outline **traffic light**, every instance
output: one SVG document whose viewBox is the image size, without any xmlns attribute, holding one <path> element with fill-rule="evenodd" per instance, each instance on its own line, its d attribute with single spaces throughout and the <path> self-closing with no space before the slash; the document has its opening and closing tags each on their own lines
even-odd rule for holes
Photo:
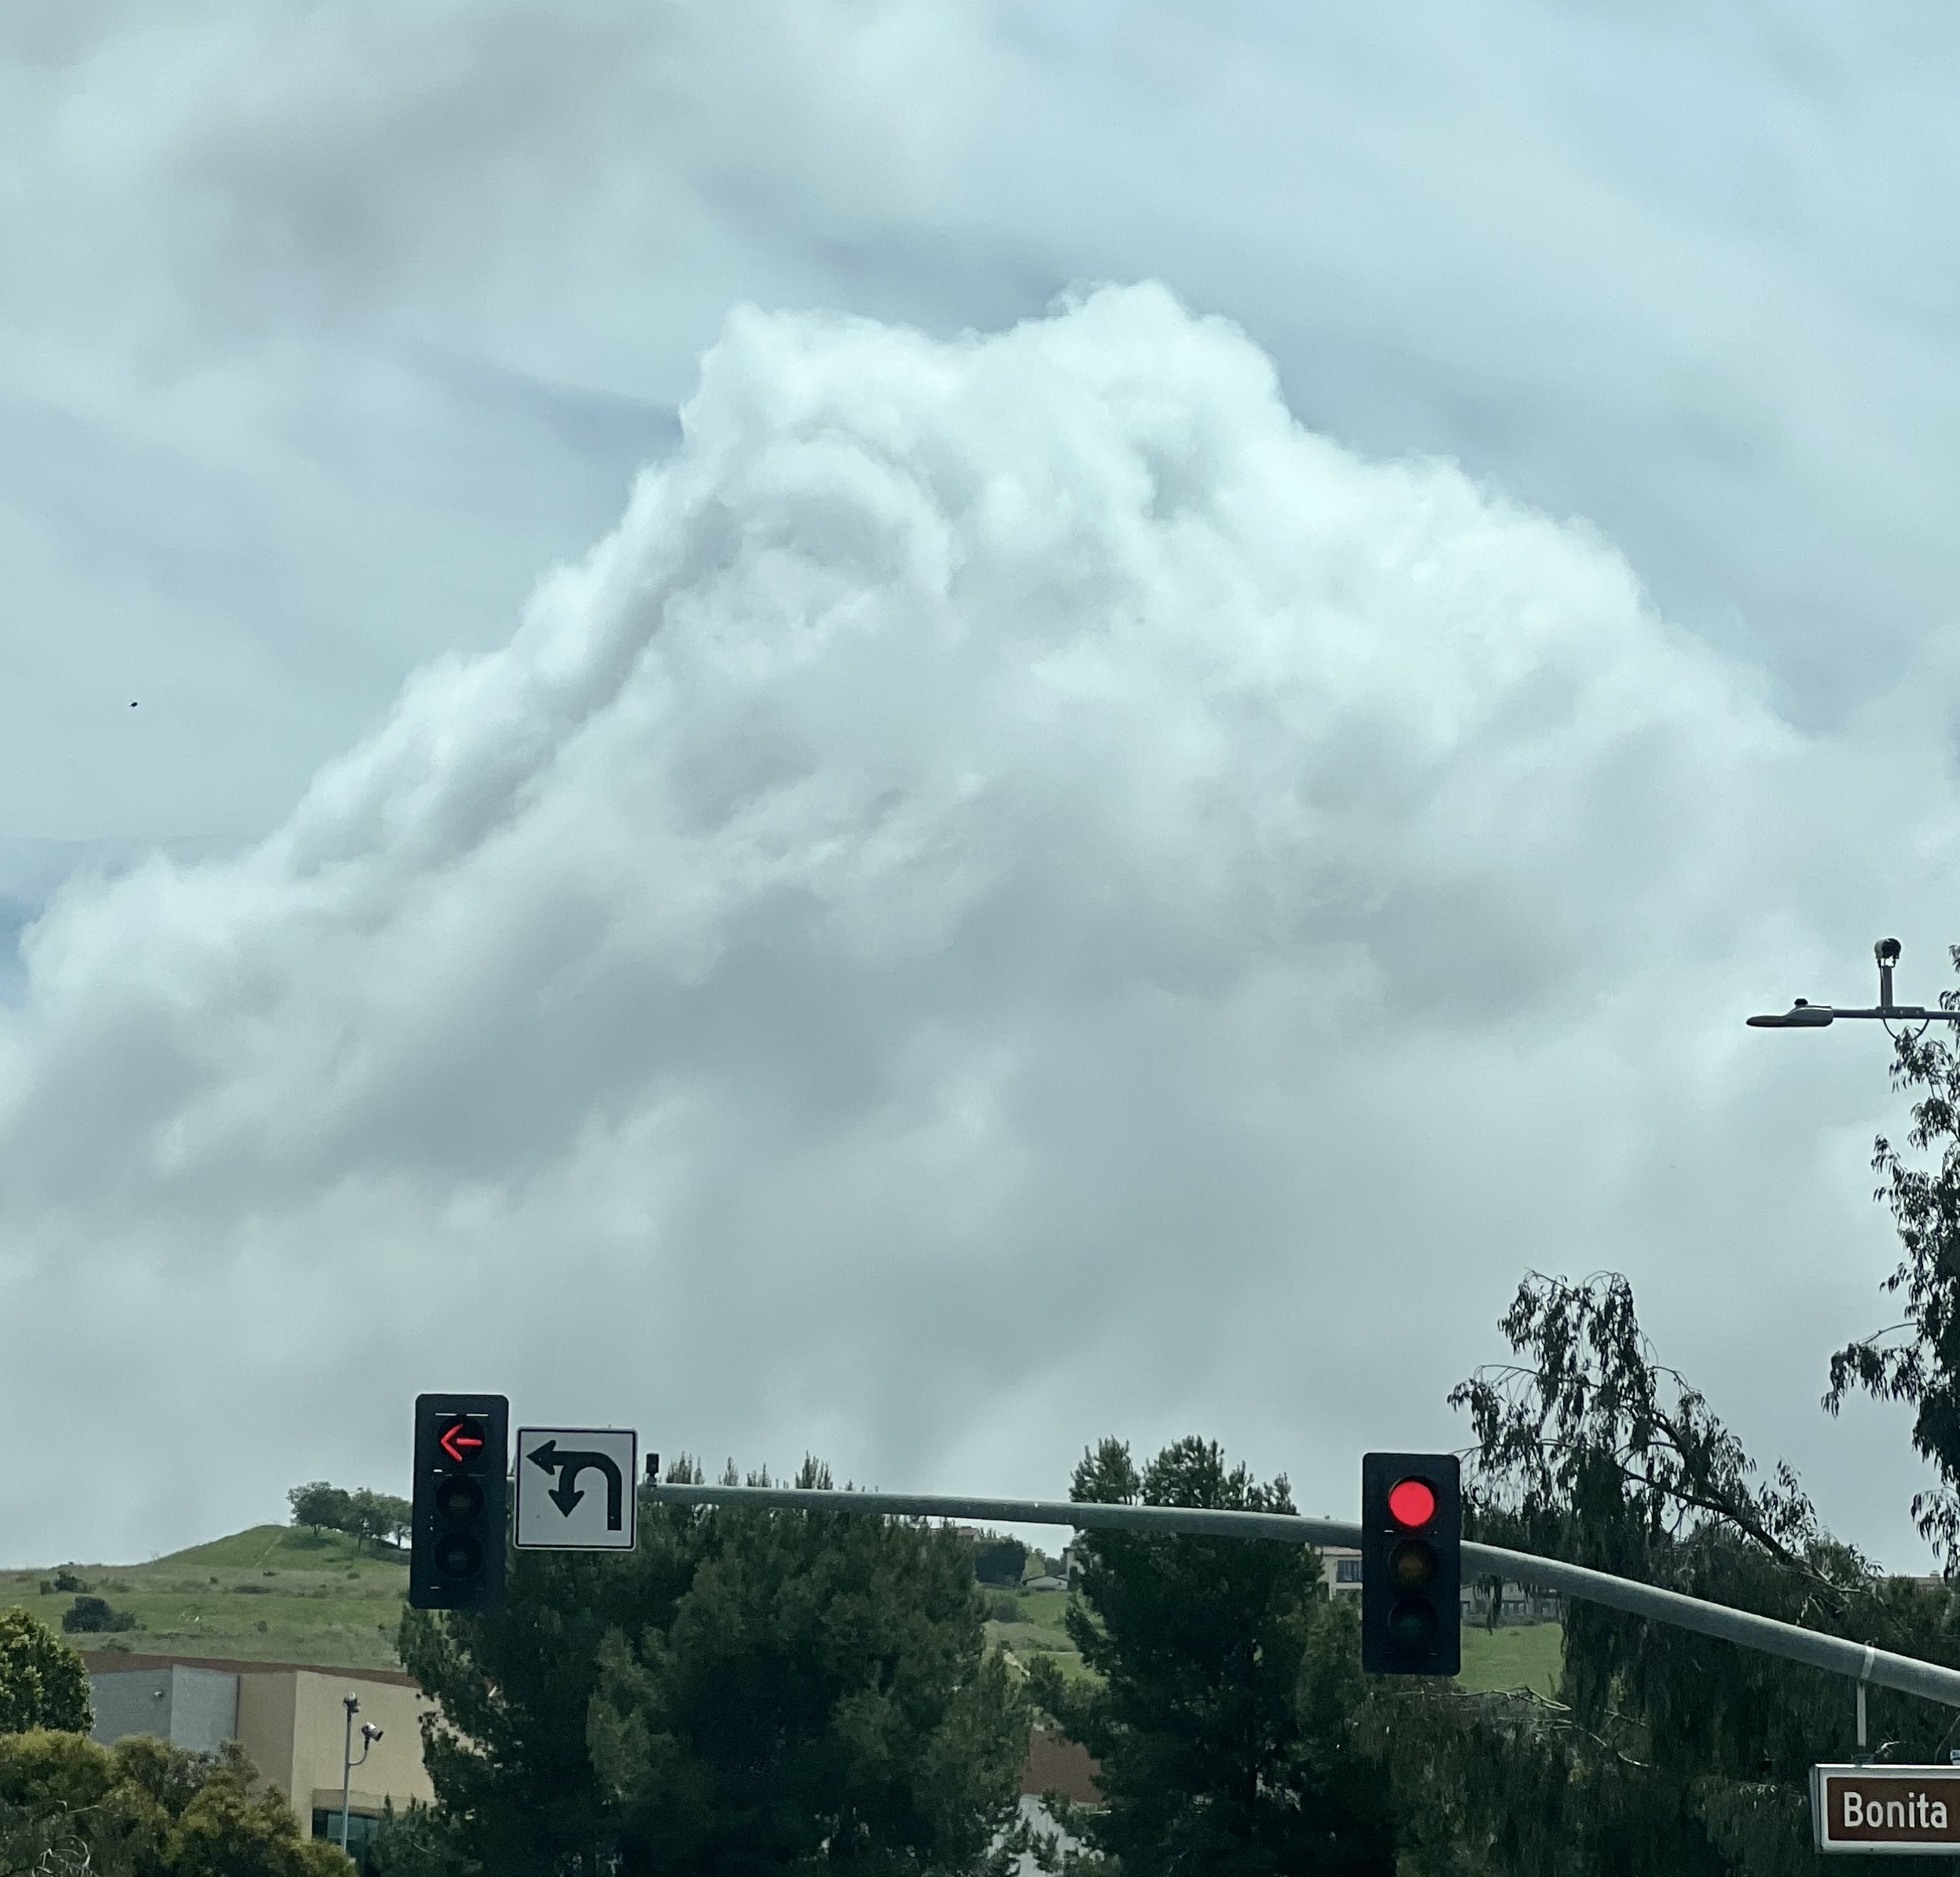
<svg viewBox="0 0 1960 1877">
<path fill-rule="evenodd" d="M 409 1603 L 414 1608 L 479 1611 L 497 1607 L 503 1600 L 507 1529 L 508 1398 L 497 1394 L 423 1394 L 417 1398 Z"/>
<path fill-rule="evenodd" d="M 1371 1673 L 1454 1676 L 1460 1669 L 1461 1500 L 1459 1460 L 1452 1454 L 1369 1453 L 1364 1456 L 1362 1490 L 1362 1653 L 1364 1669 Z"/>
</svg>

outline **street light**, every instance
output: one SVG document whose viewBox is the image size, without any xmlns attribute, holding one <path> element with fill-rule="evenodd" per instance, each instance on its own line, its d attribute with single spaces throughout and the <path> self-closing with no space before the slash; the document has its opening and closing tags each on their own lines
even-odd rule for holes
<svg viewBox="0 0 1960 1877">
<path fill-rule="evenodd" d="M 1892 1022 L 1917 1023 L 1921 1029 L 1933 1020 L 1960 1023 L 1960 1011 L 1897 1005 L 1893 999 L 1893 972 L 1901 954 L 1901 945 L 1895 938 L 1877 941 L 1874 949 L 1880 978 L 1879 1002 L 1870 1008 L 1841 1008 L 1797 998 L 1791 1009 L 1786 1013 L 1752 1016 L 1746 1019 L 1749 1027 L 1768 1028 L 1808 1028 L 1827 1027 L 1838 1019 L 1877 1019 L 1885 1023 L 1890 1035 Z"/>
<path fill-rule="evenodd" d="M 351 1746 L 354 1717 L 359 1711 L 359 1700 L 354 1694 L 350 1693 L 343 1699 L 345 1711 L 345 1736 L 343 1747 L 343 1786 L 340 1846 L 344 1855 L 349 1849 L 351 1771 L 358 1765 L 364 1765 L 375 1743 L 383 1737 L 384 1729 L 370 1723 L 363 1723 L 361 1732 L 364 1743 L 359 1760 L 354 1759 Z"/>
</svg>

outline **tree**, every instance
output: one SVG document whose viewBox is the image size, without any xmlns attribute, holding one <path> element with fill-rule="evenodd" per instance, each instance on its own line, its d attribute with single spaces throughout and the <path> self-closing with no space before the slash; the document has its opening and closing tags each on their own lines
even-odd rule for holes
<svg viewBox="0 0 1960 1877">
<path fill-rule="evenodd" d="M 408 1533 L 412 1520 L 412 1507 L 408 1500 L 394 1496 L 379 1494 L 363 1487 L 348 1496 L 348 1507 L 342 1529 L 356 1537 L 358 1542 L 398 1542 Z"/>
<path fill-rule="evenodd" d="M 352 1496 L 345 1490 L 321 1481 L 292 1489 L 288 1495 L 294 1524 L 310 1526 L 317 1534 L 325 1530 L 349 1530 L 352 1509 Z"/>
<path fill-rule="evenodd" d="M 1808 1869 L 1807 1769 L 1815 1761 L 1850 1756 L 1853 1706 L 1843 1682 L 1792 1664 L 1580 1601 L 1565 1615 L 1565 1668 L 1558 1699 L 1465 1694 L 1427 1684 L 1378 1688 L 1363 1717 L 1363 1736 L 1393 1776 L 1408 1871 L 1422 1877 L 1602 1877 L 1651 1871 L 1688 1877 Z M 1465 1480 L 1470 1534 L 1937 1661 L 1960 1662 L 1952 1599 L 1878 1578 L 1855 1550 L 1830 1538 L 1786 1466 L 1764 1478 L 1700 1393 L 1660 1361 L 1639 1328 L 1630 1285 L 1615 1273 L 1574 1283 L 1529 1273 L 1501 1324 L 1518 1361 L 1479 1371 L 1450 1398 L 1470 1414 L 1476 1439 Z M 1949 1717 L 1905 1696 L 1873 1689 L 1870 1721 L 1900 1759 L 1933 1758 Z"/>
<path fill-rule="evenodd" d="M 1066 1626 L 1098 1682 L 1066 1683 L 1052 1659 L 1037 1660 L 1029 1680 L 1034 1700 L 1101 1761 L 1104 1809 L 1068 1819 L 1096 1853 L 1118 1860 L 1123 1877 L 1187 1871 L 1389 1873 L 1395 1868 L 1385 1777 L 1350 1743 L 1349 1722 L 1365 1698 L 1355 1612 L 1327 1600 L 1318 1555 L 1306 1545 L 1124 1532 L 1095 1532 L 1079 1540 L 1083 1565 Z M 1260 1486 L 1242 1465 L 1228 1468 L 1219 1446 L 1191 1437 L 1164 1449 L 1140 1475 L 1125 1445 L 1107 1439 L 1077 1467 L 1070 1493 L 1076 1500 L 1220 1507 L 1283 1513 L 1294 1511 L 1284 1477 Z"/>
<path fill-rule="evenodd" d="M 37 1730 L 0 1737 L 0 1846 L 10 1859 L 0 1870 L 86 1870 L 95 1877 L 351 1877 L 351 1866 L 336 1849 L 301 1838 L 298 1819 L 276 1792 L 253 1796 L 255 1772 L 234 1743 L 215 1754 L 190 1754 L 156 1739 L 138 1736 L 106 1748 L 77 1733 Z"/>
<path fill-rule="evenodd" d="M 130 1613 L 116 1611 L 105 1599 L 91 1596 L 77 1596 L 60 1620 L 64 1632 L 92 1633 L 119 1632 L 137 1628 L 137 1618 Z"/>
<path fill-rule="evenodd" d="M 980 1541 L 974 1550 L 974 1568 L 978 1581 L 997 1585 L 1017 1585 L 1022 1581 L 1029 1548 L 1015 1537 L 989 1536 Z"/>
<path fill-rule="evenodd" d="M 0 1611 L 0 1736 L 47 1728 L 85 1734 L 94 1724 L 87 1671 L 80 1655 L 30 1614 L 17 1608 Z"/>
<path fill-rule="evenodd" d="M 638 1547 L 630 1556 L 514 1553 L 502 1610 L 404 1618 L 402 1658 L 442 1707 L 424 1733 L 437 1808 L 384 1831 L 382 1859 L 391 1873 L 477 1869 L 486 1877 L 550 1870 L 571 1856 L 618 1855 L 621 1871 L 707 1872 L 846 1860 L 867 1870 L 965 1872 L 1005 1866 L 989 1849 L 1018 1820 L 1017 1776 L 1027 1748 L 1027 1713 L 1000 1660 L 985 1651 L 982 1604 L 966 1544 L 952 1531 L 862 1516 L 644 1506 Z M 827 1488 L 828 1471 L 810 1462 L 797 1483 Z"/>
<path fill-rule="evenodd" d="M 1890 1295 L 1904 1294 L 1904 1321 L 1846 1346 L 1832 1357 L 1825 1407 L 1834 1415 L 1853 1388 L 1914 1408 L 1913 1445 L 1936 1467 L 1940 1483 L 1934 1490 L 1914 1495 L 1910 1510 L 1921 1532 L 1942 1554 L 1950 1571 L 1960 1565 L 1960 1049 L 1950 1037 L 1928 1038 L 1922 1031 L 1896 1036 L 1890 1078 L 1894 1089 L 1917 1090 L 1906 1140 L 1911 1150 L 1939 1155 L 1932 1168 L 1912 1166 L 1883 1135 L 1875 1139 L 1872 1166 L 1882 1177 L 1874 1196 L 1888 1205 L 1905 1256 L 1883 1287 Z M 1960 1010 L 1960 993 L 1947 991 L 1939 997 L 1942 1009 Z M 1950 948 L 1951 961 L 1960 972 L 1960 945 Z"/>
</svg>

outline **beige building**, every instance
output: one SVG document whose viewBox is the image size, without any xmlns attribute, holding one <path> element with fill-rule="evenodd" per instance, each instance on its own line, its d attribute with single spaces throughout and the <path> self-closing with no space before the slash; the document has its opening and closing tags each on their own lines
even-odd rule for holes
<svg viewBox="0 0 1960 1877">
<path fill-rule="evenodd" d="M 1361 1554 L 1359 1549 L 1336 1546 L 1321 1547 L 1322 1579 L 1331 1597 L 1359 1597 L 1361 1592 Z"/>
<path fill-rule="evenodd" d="M 408 1675 L 382 1670 L 340 1671 L 289 1664 L 98 1651 L 86 1655 L 96 1717 L 94 1737 L 106 1743 L 137 1733 L 152 1734 L 189 1750 L 207 1751 L 236 1739 L 262 1778 L 291 1802 L 306 1833 L 338 1841 L 347 1717 L 344 1700 L 351 1694 L 358 1703 L 353 1727 L 354 1758 L 361 1759 L 364 1723 L 383 1730 L 351 1776 L 349 1847 L 358 1857 L 388 1803 L 397 1809 L 434 1798 L 422 1758 L 420 1717 L 434 1706 Z"/>
</svg>

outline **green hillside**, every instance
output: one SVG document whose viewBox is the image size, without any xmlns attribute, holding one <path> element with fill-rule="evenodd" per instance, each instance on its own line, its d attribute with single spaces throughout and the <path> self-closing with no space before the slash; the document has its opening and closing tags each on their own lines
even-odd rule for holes
<svg viewBox="0 0 1960 1877">
<path fill-rule="evenodd" d="M 1527 1688 L 1548 1697 L 1554 1695 L 1562 1665 L 1562 1630 L 1555 1622 L 1485 1630 L 1479 1625 L 1465 1625 L 1462 1636 L 1463 1669 L 1459 1684 L 1476 1692 Z M 989 1620 L 987 1628 L 990 1641 L 1024 1663 L 1037 1655 L 1051 1655 L 1066 1676 L 1085 1673 L 1081 1658 L 1062 1625 L 1069 1598 L 1066 1591 L 1022 1591 L 1011 1596 L 1018 1608 L 1015 1621 Z M 996 1603 L 1006 1593 L 988 1590 L 989 1603 Z"/>
<path fill-rule="evenodd" d="M 81 1647 L 303 1663 L 339 1668 L 399 1668 L 395 1644 L 406 1586 L 406 1553 L 376 1555 L 341 1534 L 264 1525 L 138 1566 L 67 1566 L 91 1594 L 136 1617 L 139 1627 L 112 1634 L 75 1634 L 68 1639 Z M 1487 1631 L 1470 1625 L 1463 1630 L 1462 1685 L 1475 1689 L 1529 1688 L 1553 1694 L 1560 1669 L 1562 1633 L 1555 1623 Z M 1037 1653 L 1052 1655 L 1066 1675 L 1085 1672 L 1062 1625 L 1069 1596 L 1060 1590 L 1011 1592 L 1015 1619 L 987 1622 L 989 1641 L 1024 1663 Z M 56 1575 L 52 1568 L 0 1573 L 0 1607 L 21 1606 L 55 1628 L 77 1593 L 42 1589 Z M 990 1603 L 1011 1593 L 988 1589 Z"/>
<path fill-rule="evenodd" d="M 94 1595 L 136 1618 L 138 1627 L 110 1634 L 75 1633 L 68 1638 L 79 1647 L 287 1662 L 337 1667 L 400 1667 L 394 1644 L 406 1589 L 406 1553 L 376 1555 L 342 1534 L 264 1525 L 140 1565 L 65 1567 Z M 50 1568 L 0 1573 L 0 1607 L 20 1606 L 54 1628 L 77 1594 L 50 1589 L 56 1571 Z"/>
<path fill-rule="evenodd" d="M 1557 1622 L 1543 1622 L 1485 1631 L 1481 1625 L 1466 1625 L 1462 1633 L 1463 1669 L 1458 1679 L 1460 1687 L 1478 1692 L 1527 1688 L 1548 1698 L 1554 1697 L 1562 1668 L 1562 1629 Z"/>
</svg>

